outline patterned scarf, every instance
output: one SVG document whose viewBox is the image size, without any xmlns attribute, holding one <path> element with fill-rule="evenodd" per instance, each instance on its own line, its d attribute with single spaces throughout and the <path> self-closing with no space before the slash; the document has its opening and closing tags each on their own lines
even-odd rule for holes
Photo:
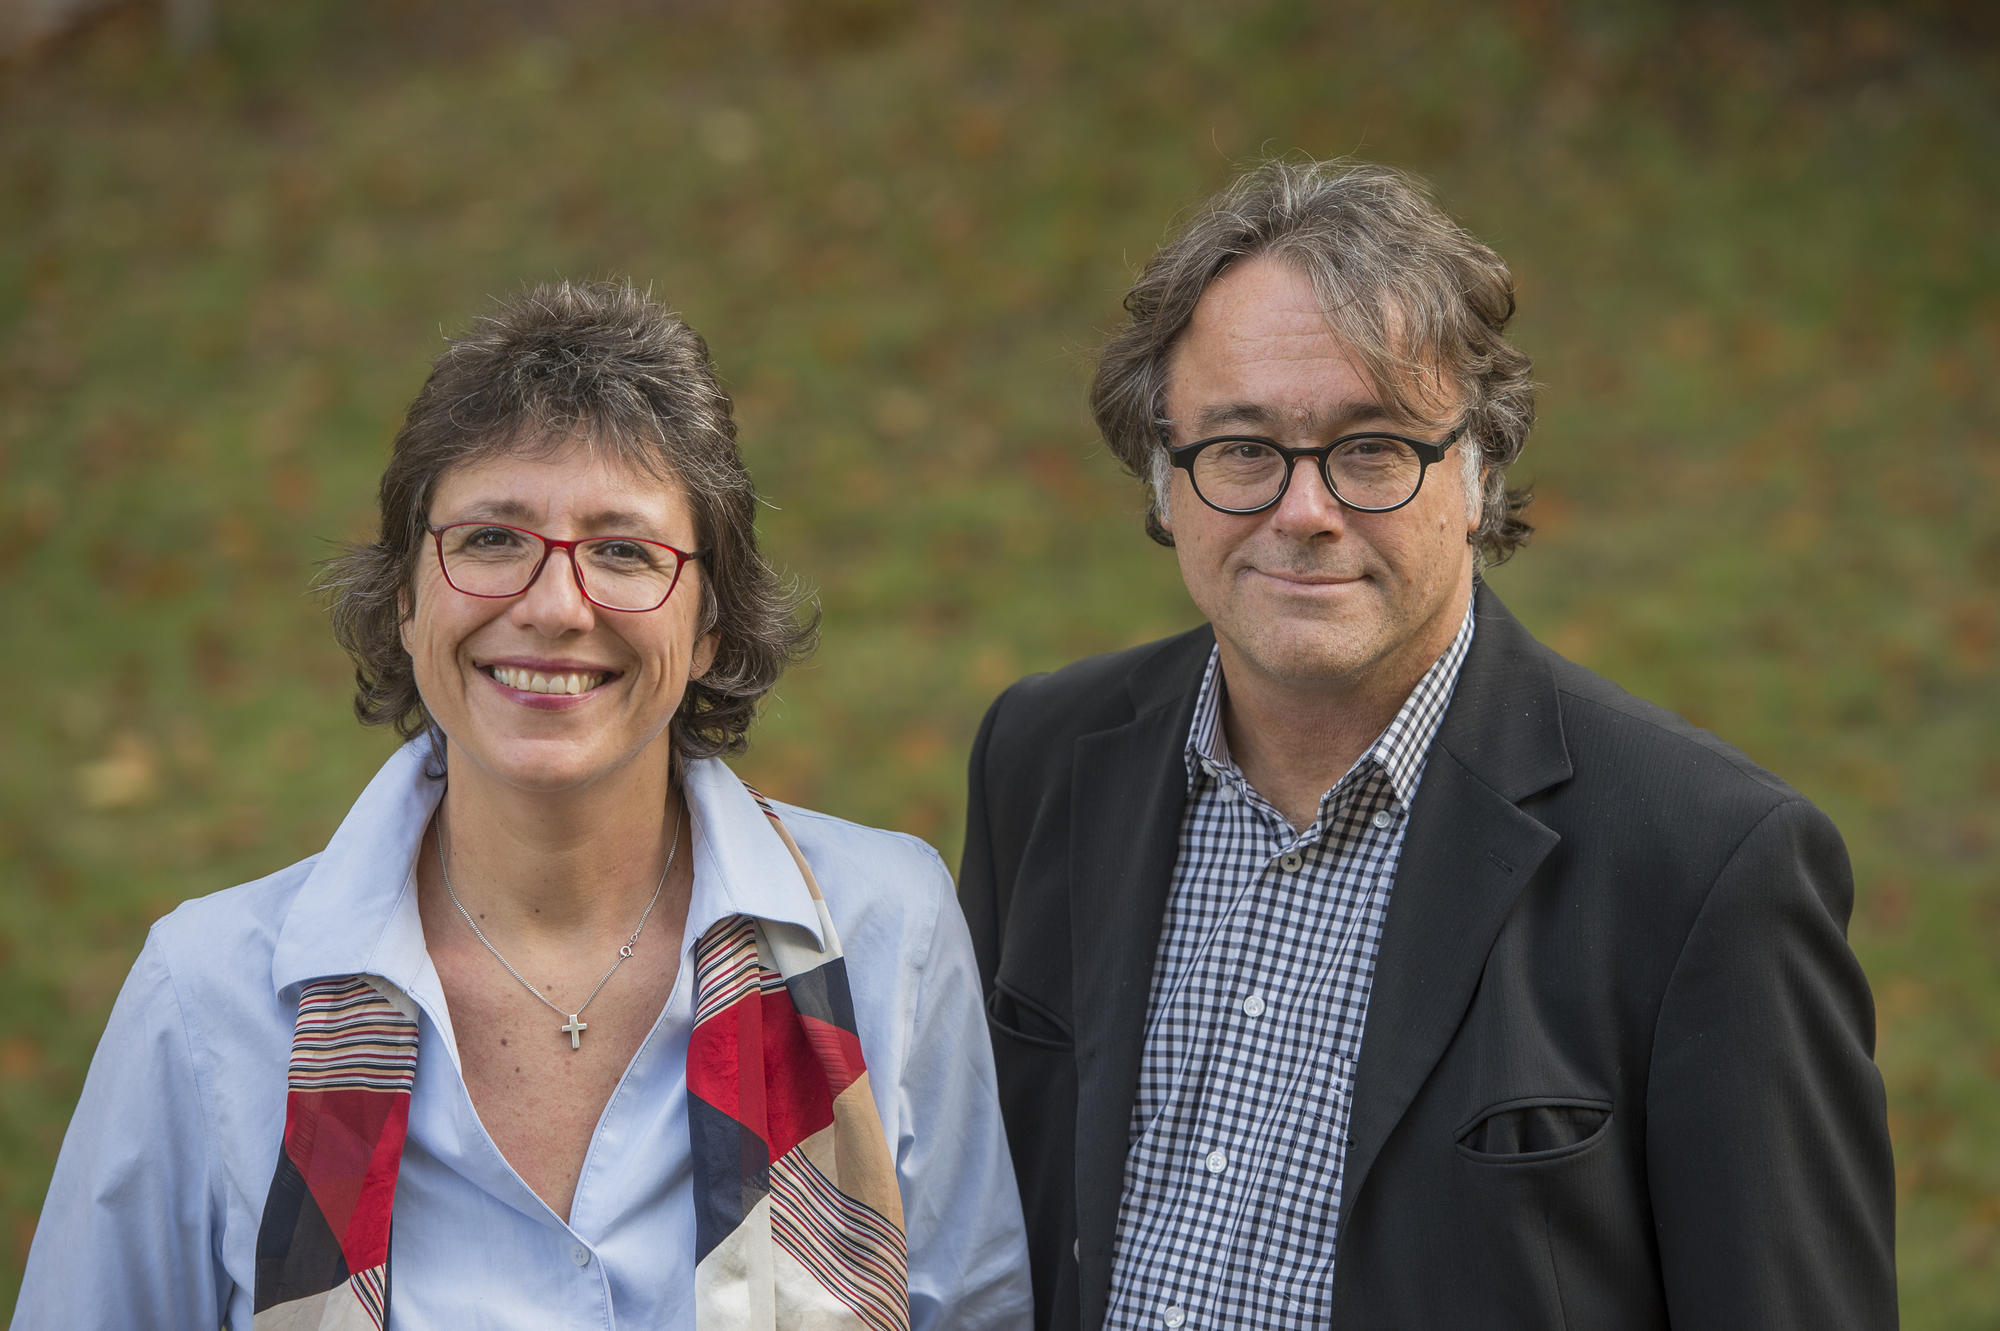
<svg viewBox="0 0 2000 1331">
<path fill-rule="evenodd" d="M 798 865 L 818 912 L 825 948 L 799 927 L 734 915 L 718 921 L 696 942 L 696 1014 L 686 1071 L 696 1225 L 696 1323 L 704 1331 L 775 1331 L 778 1327 L 833 1331 L 908 1331 L 907 1256 L 898 1186 L 860 1050 L 843 956 L 816 880 L 768 801 L 751 792 Z M 380 1331 L 389 1320 L 391 1215 L 417 1061 L 418 1016 L 408 996 L 382 978 L 360 975 L 309 982 L 303 990 L 292 1049 L 284 1142 L 260 1226 L 255 1267 L 254 1327 L 261 1331 Z"/>
</svg>

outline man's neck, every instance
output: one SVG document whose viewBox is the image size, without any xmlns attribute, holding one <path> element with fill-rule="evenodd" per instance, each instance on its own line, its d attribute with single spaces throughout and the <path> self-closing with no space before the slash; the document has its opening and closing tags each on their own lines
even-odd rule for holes
<svg viewBox="0 0 2000 1331">
<path fill-rule="evenodd" d="M 1304 829 L 1317 819 L 1320 800 L 1387 729 L 1420 681 L 1449 647 L 1463 620 L 1452 620 L 1451 633 L 1405 658 L 1398 668 L 1379 668 L 1351 681 L 1286 681 L 1260 673 L 1219 639 L 1223 686 L 1221 721 L 1230 757 L 1251 786 L 1285 816 L 1295 829 Z"/>
<path fill-rule="evenodd" d="M 1221 718 L 1231 757 L 1250 785 L 1281 812 L 1296 830 L 1315 822 L 1321 797 L 1349 770 L 1393 718 L 1408 690 L 1383 705 L 1383 700 L 1314 698 L 1305 703 L 1287 702 L 1273 692 L 1253 687 L 1239 690 L 1225 672 L 1226 691 Z"/>
</svg>

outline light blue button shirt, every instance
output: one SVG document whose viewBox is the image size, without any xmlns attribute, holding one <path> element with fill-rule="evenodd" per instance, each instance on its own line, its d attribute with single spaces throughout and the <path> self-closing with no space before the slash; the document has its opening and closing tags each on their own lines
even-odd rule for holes
<svg viewBox="0 0 2000 1331">
<path fill-rule="evenodd" d="M 465 1088 L 446 1002 L 423 941 L 412 865 L 442 786 L 423 777 L 423 741 L 401 749 L 371 782 L 323 853 L 263 880 L 187 903 L 156 924 L 112 1012 L 57 1164 L 12 1324 L 14 1329 L 251 1327 L 256 1235 L 283 1131 L 287 1067 L 299 982 L 328 974 L 376 973 L 404 988 L 420 1009 L 420 1054 L 394 1214 L 391 1264 L 395 1329 L 693 1328 L 694 1220 L 684 1071 L 692 1018 L 692 944 L 713 921 L 738 912 L 818 930 L 816 913 L 796 866 L 741 783 L 719 759 L 689 764 L 694 886 L 676 989 L 600 1116 L 566 1223 L 528 1188 L 484 1131 Z M 780 805 L 782 817 L 819 881 L 847 960 L 862 1051 L 900 1183 L 908 1233 L 913 1328 L 1022 1329 L 1032 1320 L 1022 1216 L 997 1107 L 993 1067 L 969 941 L 941 860 L 919 840 Z"/>
</svg>

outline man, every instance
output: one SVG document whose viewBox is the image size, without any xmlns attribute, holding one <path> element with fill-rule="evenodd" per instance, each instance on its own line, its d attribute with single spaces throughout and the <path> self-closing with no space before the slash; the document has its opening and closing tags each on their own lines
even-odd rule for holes
<svg viewBox="0 0 2000 1331">
<path fill-rule="evenodd" d="M 1148 528 L 1174 551 L 1205 628 L 1017 683 L 989 711 L 974 748 L 962 895 L 982 973 L 1043 1328 L 1844 1328 L 1894 1325 L 1893 1182 L 1870 996 L 1844 936 L 1852 885 L 1839 834 L 1815 808 L 1737 751 L 1540 647 L 1478 578 L 1528 533 L 1503 479 L 1533 420 L 1529 361 L 1503 337 L 1515 304 L 1508 269 L 1399 173 L 1364 165 L 1275 163 L 1253 171 L 1208 205 L 1148 264 L 1102 359 L 1091 399 L 1107 444 L 1152 490 Z"/>
</svg>

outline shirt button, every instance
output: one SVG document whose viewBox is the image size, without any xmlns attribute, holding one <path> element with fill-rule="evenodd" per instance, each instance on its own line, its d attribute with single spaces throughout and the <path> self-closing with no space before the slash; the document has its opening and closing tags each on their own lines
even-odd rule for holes
<svg viewBox="0 0 2000 1331">
<path fill-rule="evenodd" d="M 1303 856 L 1295 851 L 1284 855 L 1280 860 L 1281 867 L 1287 872 L 1296 872 L 1301 866 L 1303 862 Z"/>
<path fill-rule="evenodd" d="M 570 1255 L 575 1265 L 580 1268 L 587 1266 L 591 1258 L 591 1254 L 585 1246 L 578 1244 L 573 1247 Z"/>
<path fill-rule="evenodd" d="M 1260 995 L 1252 993 L 1242 1001 L 1241 1008 L 1244 1015 L 1253 1018 L 1261 1016 L 1265 1010 L 1265 1004 Z"/>
<path fill-rule="evenodd" d="M 1166 1328 L 1179 1328 L 1186 1322 L 1186 1311 L 1178 1305 L 1168 1305 L 1162 1310 L 1160 1321 Z"/>
<path fill-rule="evenodd" d="M 1393 814 L 1387 810 L 1379 810 L 1373 815 L 1372 822 L 1373 826 L 1378 829 L 1386 829 L 1392 825 L 1395 820 Z"/>
<path fill-rule="evenodd" d="M 1228 1168 L 1228 1159 L 1224 1151 L 1220 1149 L 1214 1149 L 1204 1159 L 1204 1165 L 1210 1173 L 1219 1175 Z"/>
</svg>

